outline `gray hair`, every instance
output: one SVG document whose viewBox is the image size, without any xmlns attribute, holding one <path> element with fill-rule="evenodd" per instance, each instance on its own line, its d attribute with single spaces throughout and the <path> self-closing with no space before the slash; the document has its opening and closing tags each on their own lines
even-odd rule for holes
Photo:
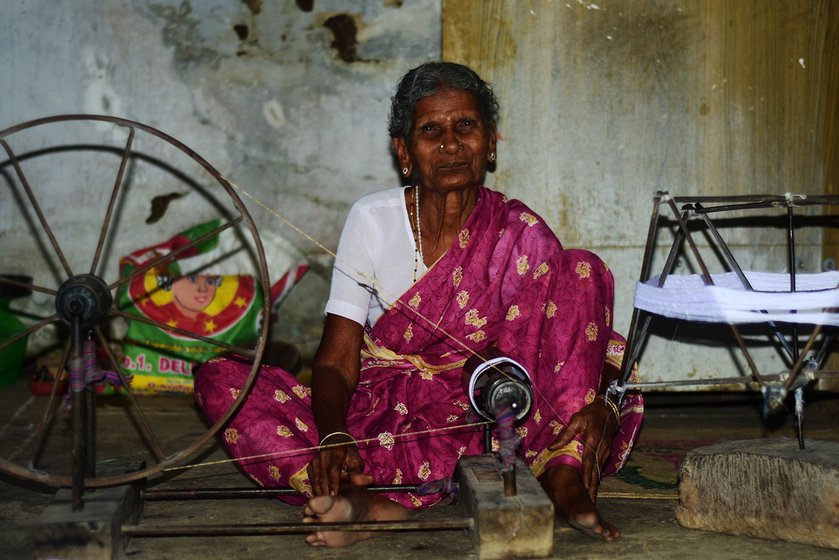
<svg viewBox="0 0 839 560">
<path fill-rule="evenodd" d="M 420 99 L 434 94 L 444 89 L 453 89 L 471 92 L 477 100 L 484 123 L 489 127 L 498 122 L 500 107 L 490 84 L 484 81 L 472 70 L 464 65 L 448 62 L 429 62 L 416 67 L 405 74 L 398 84 L 397 89 L 391 100 L 391 109 L 388 126 L 391 137 L 400 137 L 407 140 L 414 125 L 415 108 Z"/>
</svg>

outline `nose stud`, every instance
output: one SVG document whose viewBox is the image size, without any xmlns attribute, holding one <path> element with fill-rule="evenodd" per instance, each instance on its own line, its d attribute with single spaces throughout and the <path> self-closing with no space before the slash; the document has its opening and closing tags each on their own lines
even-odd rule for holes
<svg viewBox="0 0 839 560">
<path fill-rule="evenodd" d="M 458 140 L 457 142 L 458 150 L 463 150 L 464 146 L 462 141 Z M 441 143 L 438 147 L 438 150 L 441 154 L 445 149 L 445 144 Z"/>
</svg>

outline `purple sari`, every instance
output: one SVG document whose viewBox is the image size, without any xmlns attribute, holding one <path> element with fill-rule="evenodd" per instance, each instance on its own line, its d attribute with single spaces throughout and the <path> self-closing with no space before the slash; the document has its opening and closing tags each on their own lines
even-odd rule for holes
<svg viewBox="0 0 839 560">
<path fill-rule="evenodd" d="M 583 250 L 564 250 L 547 225 L 524 204 L 482 187 L 476 207 L 452 247 L 366 332 L 362 350 L 360 381 L 351 401 L 347 422 L 348 430 L 359 442 L 359 452 L 376 484 L 423 484 L 451 476 L 459 456 L 483 453 L 482 427 L 476 425 L 460 377 L 466 359 L 493 346 L 522 365 L 530 374 L 535 396 L 530 416 L 515 430 L 522 439 L 518 453 L 538 478 L 551 466 L 562 463 L 580 468 L 583 446 L 577 439 L 560 451 L 547 450 L 573 414 L 594 399 L 605 367 L 619 367 L 624 347 L 623 339 L 612 331 L 613 278 L 598 256 Z M 319 439 L 311 410 L 310 390 L 285 371 L 263 366 L 247 401 L 223 432 L 225 446 L 251 478 L 262 486 L 292 486 L 310 496 L 306 467 L 314 455 Z M 218 359 L 201 366 L 195 382 L 197 401 L 212 422 L 221 416 L 231 404 L 248 373 L 249 365 L 232 359 Z M 640 424 L 643 408 L 640 395 L 627 394 L 622 402 L 621 427 L 613 441 L 612 454 L 602 474 L 614 474 L 626 460 Z M 441 495 L 398 494 L 387 495 L 407 507 L 424 507 L 440 501 Z"/>
</svg>

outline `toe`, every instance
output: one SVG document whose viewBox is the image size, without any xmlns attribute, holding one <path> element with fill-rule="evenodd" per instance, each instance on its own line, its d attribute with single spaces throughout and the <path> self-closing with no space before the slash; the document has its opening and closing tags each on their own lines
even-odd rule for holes
<svg viewBox="0 0 839 560">
<path fill-rule="evenodd" d="M 318 496 L 310 499 L 304 509 L 304 513 L 313 516 L 320 516 L 327 512 L 334 506 L 335 498 L 331 496 L 325 495 L 323 496 Z"/>
</svg>

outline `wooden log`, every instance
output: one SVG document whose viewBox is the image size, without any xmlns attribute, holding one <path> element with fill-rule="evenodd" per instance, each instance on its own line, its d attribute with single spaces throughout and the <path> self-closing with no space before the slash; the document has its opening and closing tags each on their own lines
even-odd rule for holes
<svg viewBox="0 0 839 560">
<path fill-rule="evenodd" d="M 806 450 L 799 450 L 796 439 L 785 438 L 776 440 L 747 440 L 726 442 L 690 451 L 681 467 L 679 489 L 680 503 L 676 510 L 676 518 L 681 525 L 687 528 L 795 542 L 839 549 L 839 442 L 806 440 Z"/>
</svg>

